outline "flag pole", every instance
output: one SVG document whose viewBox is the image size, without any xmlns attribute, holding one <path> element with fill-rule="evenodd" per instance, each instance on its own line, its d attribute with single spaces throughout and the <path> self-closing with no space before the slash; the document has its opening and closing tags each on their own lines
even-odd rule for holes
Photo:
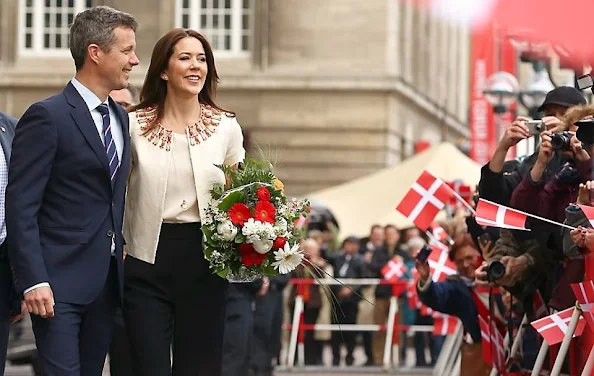
<svg viewBox="0 0 594 376">
<path fill-rule="evenodd" d="M 550 376 L 558 376 L 560 373 L 570 344 L 574 334 L 580 318 L 581 312 L 581 307 L 577 301 L 573 312 L 567 331 L 564 336 L 562 343 L 556 358 L 554 364 L 553 368 L 550 373 Z"/>
<path fill-rule="evenodd" d="M 446 185 L 451 191 L 456 199 L 462 203 L 473 215 L 476 213 L 474 208 L 465 200 L 453 189 L 446 184 Z"/>
</svg>

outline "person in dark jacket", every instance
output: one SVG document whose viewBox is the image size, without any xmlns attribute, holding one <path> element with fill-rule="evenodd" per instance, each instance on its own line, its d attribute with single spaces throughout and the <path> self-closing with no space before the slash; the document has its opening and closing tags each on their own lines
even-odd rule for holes
<svg viewBox="0 0 594 376">
<path fill-rule="evenodd" d="M 5 217 L 5 199 L 4 192 L 8 179 L 8 165 L 10 158 L 12 141 L 14 136 L 17 119 L 0 112 L 0 222 L 0 370 L 0 374 L 4 374 L 4 370 L 8 345 L 9 329 L 10 322 L 22 317 L 20 310 L 21 307 L 20 296 L 14 288 L 8 257 L 7 244 L 6 240 L 7 236 Z"/>
<path fill-rule="evenodd" d="M 356 323 L 361 290 L 361 286 L 352 286 L 332 285 L 333 294 L 337 300 L 338 306 L 333 317 L 334 324 L 341 324 L 350 325 Z M 363 262 L 362 257 L 358 254 L 359 248 L 359 239 L 354 236 L 350 236 L 343 242 L 342 253 L 334 261 L 335 278 L 363 278 Z M 355 340 L 356 332 L 352 331 L 343 331 L 345 332 L 333 331 L 332 336 L 333 365 L 338 366 L 341 360 L 341 346 L 343 339 L 347 349 L 347 354 L 345 360 L 346 366 L 351 366 L 354 361 L 353 353 L 355 346 Z"/>
<path fill-rule="evenodd" d="M 365 257 L 366 267 L 372 278 L 378 278 L 383 279 L 381 272 L 382 268 L 394 257 L 399 256 L 403 261 L 410 257 L 397 246 L 400 239 L 400 234 L 397 228 L 392 225 L 385 226 L 385 243 L 383 247 L 378 248 L 372 253 L 367 253 Z M 390 299 L 392 295 L 392 285 L 377 285 L 375 293 L 375 306 L 374 315 L 376 324 L 383 325 L 387 323 Z M 382 364 L 386 334 L 382 331 L 374 333 L 373 339 L 373 354 L 375 358 L 375 364 Z"/>
<path fill-rule="evenodd" d="M 272 359 L 280 357 L 283 316 L 283 291 L 289 282 L 291 276 L 287 274 L 269 277 L 269 285 L 267 293 L 257 297 L 255 301 L 253 344 L 251 347 L 251 367 L 254 372 L 255 376 L 272 376 L 273 367 Z"/>
<path fill-rule="evenodd" d="M 223 343 L 223 365 L 222 376 L 247 376 L 249 369 L 250 346 L 252 341 L 253 326 L 254 328 L 252 305 L 257 294 L 264 295 L 267 291 L 269 283 L 268 279 L 260 279 L 249 283 L 230 283 L 228 289 L 226 315 L 225 331 Z"/>
</svg>

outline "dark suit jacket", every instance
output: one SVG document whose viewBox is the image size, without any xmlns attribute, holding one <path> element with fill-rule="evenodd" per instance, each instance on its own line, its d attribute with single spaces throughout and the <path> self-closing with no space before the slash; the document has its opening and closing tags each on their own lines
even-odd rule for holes
<svg viewBox="0 0 594 376">
<path fill-rule="evenodd" d="M 73 85 L 69 83 L 61 93 L 32 105 L 21 118 L 17 126 L 12 150 L 7 191 L 7 227 L 9 234 L 9 255 L 14 272 L 17 291 L 21 292 L 41 282 L 50 282 L 55 301 L 74 304 L 88 304 L 96 299 L 104 287 L 110 266 L 112 236 L 115 241 L 121 293 L 123 274 L 123 247 L 122 226 L 126 185 L 130 166 L 130 141 L 127 113 L 110 99 L 110 108 L 114 109 L 122 128 L 124 146 L 119 169 L 113 189 L 110 181 L 108 160 L 105 149 L 87 106 Z"/>
<path fill-rule="evenodd" d="M 0 112 L 0 144 L 5 155 L 7 163 L 9 163 L 12 149 L 12 142 L 14 137 L 15 129 L 18 119 L 12 117 L 6 114 Z M 10 287 L 5 290 L 9 292 L 12 288 L 11 311 L 14 313 L 20 313 L 20 294 L 17 294 L 13 287 Z M 8 258 L 7 254 L 0 255 L 0 259 Z M 6 301 L 3 298 L 2 301 Z"/>
<path fill-rule="evenodd" d="M 353 255 L 347 268 L 344 276 L 339 275 L 341 269 L 346 262 L 346 256 L 343 253 L 334 260 L 334 278 L 363 278 L 363 260 L 360 254 Z M 361 286 L 347 286 L 354 290 L 347 298 L 338 298 L 338 292 L 345 286 L 339 285 L 332 285 L 332 289 L 340 304 L 341 303 L 356 303 L 361 299 L 357 294 L 361 295 Z"/>
</svg>

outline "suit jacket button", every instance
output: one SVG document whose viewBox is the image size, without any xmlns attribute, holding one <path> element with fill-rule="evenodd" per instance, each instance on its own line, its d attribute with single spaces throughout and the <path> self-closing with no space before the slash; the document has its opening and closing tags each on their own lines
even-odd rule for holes
<svg viewBox="0 0 594 376">
<path fill-rule="evenodd" d="M 114 232 L 111 230 L 110 229 L 107 233 L 107 236 L 110 237 L 110 238 L 114 236 Z"/>
</svg>

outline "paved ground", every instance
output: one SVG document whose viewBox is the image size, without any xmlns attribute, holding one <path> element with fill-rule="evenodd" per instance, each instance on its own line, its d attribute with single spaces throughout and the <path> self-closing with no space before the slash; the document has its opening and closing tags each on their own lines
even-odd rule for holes
<svg viewBox="0 0 594 376">
<path fill-rule="evenodd" d="M 415 357 L 414 350 L 410 349 L 407 353 L 407 362 L 406 366 L 391 373 L 384 373 L 380 367 L 347 367 L 343 364 L 341 367 L 335 368 L 328 367 L 324 368 L 320 367 L 309 367 L 305 370 L 294 369 L 292 370 L 280 370 L 275 372 L 275 376 L 337 376 L 341 375 L 350 376 L 358 376 L 396 374 L 400 376 L 429 376 L 433 373 L 431 369 L 416 369 L 414 366 Z M 8 363 L 6 369 L 4 376 L 35 376 L 30 366 L 12 366 Z M 363 364 L 366 360 L 363 349 L 359 346 L 355 351 L 355 364 Z M 324 353 L 324 362 L 328 365 L 332 363 L 331 347 L 326 346 Z M 108 363 L 104 371 L 104 376 L 110 376 Z"/>
</svg>

